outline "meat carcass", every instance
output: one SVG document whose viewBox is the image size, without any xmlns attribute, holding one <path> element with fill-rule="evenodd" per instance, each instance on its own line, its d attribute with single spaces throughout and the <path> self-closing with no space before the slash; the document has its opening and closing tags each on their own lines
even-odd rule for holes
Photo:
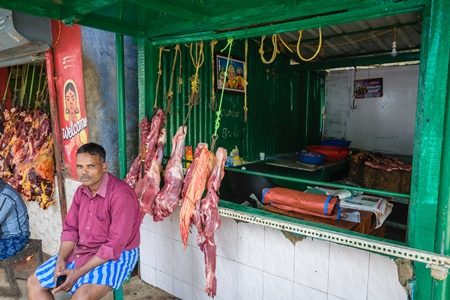
<svg viewBox="0 0 450 300">
<path fill-rule="evenodd" d="M 140 182 L 143 178 L 141 174 L 146 172 L 150 169 L 151 163 L 155 153 L 156 145 L 160 131 L 164 126 L 166 122 L 165 117 L 166 117 L 162 109 L 158 109 L 150 123 L 146 117 L 141 122 L 138 127 L 141 129 L 140 138 L 140 145 L 139 149 L 145 148 L 144 169 L 142 170 L 141 158 L 141 153 L 137 156 L 132 165 L 124 180 L 126 182 L 134 189 L 139 199 L 146 188 L 144 181 Z"/>
<path fill-rule="evenodd" d="M 19 108 L 12 108 L 12 110 L 3 110 L 4 122 L 4 130 L 0 138 L 0 174 L 3 180 L 15 188 L 19 193 L 23 194 L 25 201 L 39 201 L 41 208 L 45 209 L 56 200 L 52 199 L 54 187 L 54 161 L 53 138 L 51 135 L 51 129 L 49 117 L 44 112 L 37 110 L 26 110 Z"/>
<path fill-rule="evenodd" d="M 185 180 L 184 186 L 182 192 L 182 206 L 179 217 L 180 221 L 180 230 L 185 249 L 186 248 L 191 221 L 192 215 L 193 217 L 196 202 L 200 200 L 206 186 L 207 181 L 215 164 L 215 155 L 209 152 L 207 143 L 199 143 L 194 153 L 194 159 L 188 169 Z"/>
<path fill-rule="evenodd" d="M 184 178 L 182 160 L 184 149 L 184 144 L 187 127 L 185 126 L 180 126 L 172 140 L 172 152 L 166 168 L 164 179 L 164 185 L 162 189 L 158 194 L 155 200 L 155 204 L 153 218 L 154 222 L 161 221 L 171 215 L 179 203 L 180 201 L 180 196 Z"/>
<path fill-rule="evenodd" d="M 208 181 L 208 189 L 206 197 L 197 202 L 195 211 L 192 220 L 198 231 L 197 243 L 204 255 L 205 263 L 206 283 L 205 292 L 211 297 L 216 296 L 217 280 L 215 275 L 216 265 L 216 247 L 214 237 L 214 233 L 220 226 L 221 222 L 219 216 L 218 206 L 219 198 L 216 192 L 219 190 L 224 173 L 224 167 L 227 156 L 227 151 L 223 148 L 219 147 L 216 153 L 216 163 Z"/>
<path fill-rule="evenodd" d="M 139 176 L 141 169 L 140 171 L 141 154 L 139 154 L 135 159 L 130 168 L 124 180 L 126 182 L 134 189 Z M 145 145 L 145 141 L 150 132 L 150 124 L 151 124 L 148 120 L 148 118 L 144 117 L 138 126 L 141 130 L 140 135 L 140 145 L 139 149 L 142 149 L 143 145 Z"/>
<path fill-rule="evenodd" d="M 144 182 L 144 190 L 141 197 L 139 198 L 141 205 L 141 209 L 142 213 L 147 214 L 153 215 L 154 203 L 155 199 L 157 195 L 160 190 L 160 186 L 162 166 L 162 161 L 164 153 L 164 146 L 166 142 L 166 129 L 162 128 L 159 135 L 156 145 L 156 150 L 154 153 L 153 157 L 150 161 L 150 166 L 149 170 L 145 172 L 144 178 L 140 181 Z"/>
</svg>

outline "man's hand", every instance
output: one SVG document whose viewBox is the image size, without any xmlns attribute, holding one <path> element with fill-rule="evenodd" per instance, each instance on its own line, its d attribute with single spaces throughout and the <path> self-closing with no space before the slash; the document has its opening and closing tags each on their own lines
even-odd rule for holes
<svg viewBox="0 0 450 300">
<path fill-rule="evenodd" d="M 60 291 L 64 291 L 68 292 L 71 289 L 78 279 L 84 275 L 79 269 L 72 269 L 70 270 L 64 270 L 59 272 L 55 272 L 55 281 L 56 283 L 56 278 L 60 276 L 66 275 L 67 277 L 63 283 L 58 287 L 56 287 L 52 290 L 52 294 L 55 294 Z"/>
</svg>

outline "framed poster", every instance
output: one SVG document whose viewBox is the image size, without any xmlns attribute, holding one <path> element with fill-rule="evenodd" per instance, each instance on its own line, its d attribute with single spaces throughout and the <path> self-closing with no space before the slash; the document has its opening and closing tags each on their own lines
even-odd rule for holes
<svg viewBox="0 0 450 300">
<path fill-rule="evenodd" d="M 225 71 L 227 63 L 227 56 L 222 55 L 218 53 L 215 53 L 215 86 L 217 91 L 222 91 L 222 89 L 227 92 L 242 94 L 244 94 L 245 86 L 244 75 L 246 71 L 244 68 L 244 60 L 240 58 L 234 57 L 230 57 L 228 68 L 228 75 L 225 82 Z"/>
<path fill-rule="evenodd" d="M 367 79 L 355 80 L 354 83 L 354 97 L 357 99 L 370 98 L 383 97 L 383 78 L 370 78 L 372 79 Z"/>
</svg>

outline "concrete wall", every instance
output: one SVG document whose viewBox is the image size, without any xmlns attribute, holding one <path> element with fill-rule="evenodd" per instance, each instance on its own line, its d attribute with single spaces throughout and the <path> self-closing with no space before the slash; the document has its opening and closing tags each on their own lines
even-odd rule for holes
<svg viewBox="0 0 450 300">
<path fill-rule="evenodd" d="M 82 27 L 83 68 L 85 89 L 86 108 L 89 124 L 89 133 L 90 141 L 101 144 L 106 149 L 107 155 L 108 170 L 114 175 L 119 176 L 119 168 L 118 159 L 119 153 L 118 142 L 117 81 L 116 58 L 116 44 L 115 35 L 116 34 L 86 27 Z M 138 153 L 138 98 L 137 75 L 137 48 L 130 37 L 124 37 L 125 49 L 125 79 L 126 111 L 127 153 L 128 167 Z"/>
<path fill-rule="evenodd" d="M 331 71 L 326 78 L 326 114 L 324 130 L 326 137 L 344 138 L 352 141 L 351 147 L 364 150 L 395 154 L 412 155 L 413 151 L 416 105 L 418 86 L 419 65 L 410 66 L 357 69 L 356 79 L 376 78 L 383 77 L 383 97 L 362 99 L 356 100 L 357 109 L 351 110 L 353 90 L 354 70 L 336 71 Z"/>
</svg>

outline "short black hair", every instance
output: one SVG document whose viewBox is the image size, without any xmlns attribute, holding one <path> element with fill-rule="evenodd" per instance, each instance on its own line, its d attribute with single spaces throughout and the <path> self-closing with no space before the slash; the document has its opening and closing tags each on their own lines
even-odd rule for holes
<svg viewBox="0 0 450 300">
<path fill-rule="evenodd" d="M 106 161 L 106 152 L 104 148 L 101 145 L 94 143 L 91 142 L 83 145 L 79 147 L 77 151 L 77 155 L 81 153 L 87 153 L 91 155 L 99 155 L 102 161 L 102 163 Z"/>
</svg>

